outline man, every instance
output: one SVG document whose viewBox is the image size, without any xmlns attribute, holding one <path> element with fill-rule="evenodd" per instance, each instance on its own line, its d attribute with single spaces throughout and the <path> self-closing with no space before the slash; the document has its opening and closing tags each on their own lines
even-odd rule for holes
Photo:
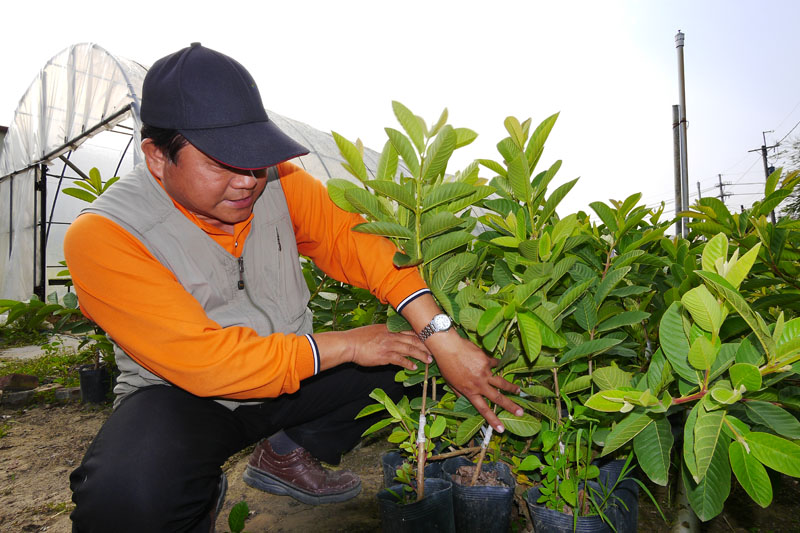
<svg viewBox="0 0 800 533">
<path fill-rule="evenodd" d="M 393 381 L 394 365 L 410 369 L 434 357 L 450 386 L 467 397 L 499 432 L 503 429 L 484 397 L 512 412 L 522 411 L 498 390 L 517 391 L 515 386 L 490 372 L 495 361 L 453 330 L 414 269 L 397 269 L 391 264 L 395 249 L 388 240 L 350 231 L 362 218 L 339 210 L 328 198 L 324 186 L 287 161 L 308 151 L 280 131 L 267 117 L 255 82 L 240 63 L 196 43 L 156 62 L 145 77 L 142 99 L 142 149 L 146 160 L 83 212 L 65 235 L 65 254 L 83 310 L 114 339 L 119 375 L 115 408 L 70 479 L 76 508 L 72 515 L 75 531 L 210 531 L 226 487 L 220 467 L 230 455 L 256 442 L 244 479 L 256 488 L 312 504 L 343 501 L 358 494 L 361 482 L 352 472 L 325 470 L 318 461 L 335 464 L 357 441 L 366 424 L 353 416 L 369 402 L 368 393 L 381 386 L 396 397 L 402 393 Z M 307 292 L 297 255 L 306 255 L 332 277 L 368 289 L 398 310 L 418 333 L 391 333 L 382 325 L 312 335 Z"/>
</svg>

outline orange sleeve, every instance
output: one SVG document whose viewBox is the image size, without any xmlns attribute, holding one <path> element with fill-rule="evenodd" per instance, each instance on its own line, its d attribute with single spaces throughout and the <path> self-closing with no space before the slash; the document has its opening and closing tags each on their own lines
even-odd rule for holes
<svg viewBox="0 0 800 533">
<path fill-rule="evenodd" d="M 398 269 L 392 261 L 397 248 L 386 238 L 352 231 L 351 227 L 366 221 L 360 215 L 349 213 L 341 209 L 330 200 L 325 186 L 306 172 L 291 163 L 284 163 L 279 166 L 281 182 L 293 223 L 299 252 L 311 258 L 320 269 L 337 280 L 368 290 L 380 300 L 396 308 L 411 295 L 428 287 L 415 268 Z"/>
<path fill-rule="evenodd" d="M 262 337 L 249 327 L 223 327 L 209 318 L 200 305 L 165 267 L 133 236 L 111 220 L 96 214 L 83 214 L 71 225 L 64 239 L 64 252 L 82 310 L 111 336 L 136 362 L 160 377 L 198 396 L 249 399 L 272 397 L 297 390 L 301 380 L 314 374 L 314 358 L 309 340 L 302 336 L 278 334 Z"/>
</svg>

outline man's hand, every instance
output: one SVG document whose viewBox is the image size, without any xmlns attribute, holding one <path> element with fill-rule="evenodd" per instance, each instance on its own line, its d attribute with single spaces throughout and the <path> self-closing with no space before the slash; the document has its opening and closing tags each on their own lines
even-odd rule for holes
<svg viewBox="0 0 800 533">
<path fill-rule="evenodd" d="M 502 433 L 505 429 L 487 403 L 486 399 L 517 416 L 521 416 L 524 410 L 501 393 L 502 390 L 517 394 L 520 388 L 499 376 L 493 374 L 492 369 L 498 362 L 494 359 L 489 357 L 477 346 L 470 341 L 459 336 L 457 332 L 452 330 L 434 333 L 424 343 L 434 357 L 442 375 L 453 390 L 466 397 L 486 420 L 497 431 Z M 421 331 L 429 322 L 433 316 L 442 312 L 430 294 L 424 294 L 409 303 L 403 310 L 402 314 L 416 331 Z"/>
<path fill-rule="evenodd" d="M 424 363 L 432 362 L 433 358 L 423 342 L 411 331 L 395 333 L 389 331 L 386 325 L 377 324 L 353 329 L 348 331 L 320 333 L 313 335 L 320 352 L 321 371 L 346 362 L 352 362 L 361 366 L 377 366 L 391 364 L 415 371 L 416 365 L 409 357 Z"/>
<path fill-rule="evenodd" d="M 499 376 L 493 375 L 492 368 L 497 365 L 497 360 L 489 357 L 477 346 L 470 341 L 459 336 L 457 332 L 451 331 L 433 334 L 425 343 L 435 357 L 442 375 L 453 390 L 466 397 L 493 428 L 499 432 L 503 432 L 504 428 L 495 414 L 486 402 L 486 398 L 516 416 L 521 416 L 524 412 L 518 405 L 502 394 L 502 390 L 515 394 L 519 393 L 519 387 Z"/>
</svg>

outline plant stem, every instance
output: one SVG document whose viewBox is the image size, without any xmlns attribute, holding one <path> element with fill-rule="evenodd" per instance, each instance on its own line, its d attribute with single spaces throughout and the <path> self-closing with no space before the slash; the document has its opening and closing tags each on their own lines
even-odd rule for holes
<svg viewBox="0 0 800 533">
<path fill-rule="evenodd" d="M 489 425 L 483 442 L 481 448 L 477 464 L 470 483 L 470 486 L 474 486 L 478 478 L 481 471 L 483 461 L 485 457 L 488 446 L 488 443 L 491 437 L 493 430 L 494 429 Z M 496 413 L 496 405 L 494 410 Z"/>
<path fill-rule="evenodd" d="M 462 449 L 444 453 L 442 454 L 433 455 L 427 458 L 427 461 L 436 461 L 458 456 L 470 454 L 481 450 L 481 446 L 473 446 L 475 447 L 462 448 Z"/>
<path fill-rule="evenodd" d="M 426 461 L 426 439 L 418 437 L 417 442 L 418 451 L 417 460 L 417 501 L 424 499 L 424 472 Z M 423 391 L 422 402 L 420 412 L 420 427 L 418 431 L 418 435 L 424 435 L 424 429 L 428 381 L 429 365 L 427 362 L 425 365 L 425 377 L 423 383 Z"/>
<path fill-rule="evenodd" d="M 560 427 L 561 423 L 561 410 L 560 393 L 558 380 L 557 373 L 557 368 L 552 368 L 554 383 L 554 388 L 556 407 L 556 411 L 557 423 Z"/>
</svg>

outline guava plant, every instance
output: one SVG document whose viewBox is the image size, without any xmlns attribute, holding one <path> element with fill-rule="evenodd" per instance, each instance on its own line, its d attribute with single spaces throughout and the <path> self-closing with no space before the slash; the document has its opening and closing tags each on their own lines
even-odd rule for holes
<svg viewBox="0 0 800 533">
<path fill-rule="evenodd" d="M 772 488 L 765 466 L 791 476 L 800 477 L 800 447 L 793 440 L 800 438 L 800 422 L 783 407 L 798 407 L 797 387 L 780 387 L 782 381 L 794 375 L 800 356 L 800 317 L 785 322 L 783 312 L 773 320 L 754 310 L 738 290 L 761 252 L 760 243 L 740 255 L 738 248 L 730 255 L 728 238 L 721 232 L 706 243 L 702 251 L 700 268 L 694 271 L 699 282 L 664 312 L 659 325 L 660 349 L 655 353 L 646 374 L 598 392 L 586 401 L 586 406 L 599 411 L 626 414 L 606 438 L 603 456 L 632 441 L 639 465 L 654 483 L 667 485 L 673 437 L 668 416 L 685 410 L 680 470 L 692 507 L 702 520 L 708 520 L 720 512 L 730 492 L 732 473 L 755 502 L 765 507 L 772 501 Z M 733 320 L 742 320 L 747 328 L 745 335 L 731 339 L 725 337 L 725 326 Z"/>
</svg>

